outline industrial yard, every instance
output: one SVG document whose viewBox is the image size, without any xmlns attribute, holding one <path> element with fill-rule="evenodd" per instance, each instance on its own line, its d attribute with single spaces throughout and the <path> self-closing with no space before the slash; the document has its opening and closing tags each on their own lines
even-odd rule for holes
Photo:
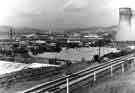
<svg viewBox="0 0 135 93">
<path fill-rule="evenodd" d="M 0 22 L 6 23 L 8 24 L 3 26 L 2 27 L 0 23 L 0 93 L 134 93 L 135 89 L 135 33 L 135 10 L 129 7 L 120 7 L 119 2 L 113 2 L 109 3 L 108 1 L 104 0 L 104 2 L 99 1 L 97 2 L 91 0 L 87 1 L 79 0 L 68 0 L 67 2 L 59 1 L 45 0 L 47 1 L 40 0 L 37 2 L 29 0 L 29 3 L 26 1 L 16 7 L 15 6 L 7 11 L 8 13 L 0 11 L 1 15 L 4 14 L 9 18 L 5 20 L 3 16 L 1 21 L 0 18 Z M 11 2 L 12 4 L 22 2 L 20 1 Z M 116 25 L 112 25 L 111 21 L 113 21 Z M 4 11 L 9 7 L 4 7 Z M 11 7 L 5 2 L 6 6 Z M 16 15 L 7 15 L 11 13 Z M 103 5 L 99 6 L 101 2 Z M 28 5 L 30 7 L 25 7 Z M 11 20 L 12 16 L 14 18 Z"/>
<path fill-rule="evenodd" d="M 52 92 L 54 93 L 56 92 L 65 93 L 67 89 L 66 82 L 67 76 L 72 84 L 69 87 L 71 92 L 76 93 L 76 89 L 80 87 L 80 85 L 87 85 L 90 81 L 90 86 L 93 90 L 101 84 L 108 81 L 105 80 L 103 82 L 99 80 L 110 76 L 106 79 L 109 80 L 113 73 L 115 77 L 115 72 L 119 71 L 119 74 L 122 72 L 130 70 L 130 66 L 134 63 L 134 41 L 123 42 L 110 40 L 110 36 L 109 38 L 103 37 L 105 36 L 99 38 L 95 37 L 89 38 L 79 38 L 75 36 L 76 40 L 69 38 L 70 34 L 66 39 L 66 41 L 60 40 L 54 36 L 52 37 L 55 39 L 48 39 L 53 36 L 47 36 L 48 38 L 47 40 L 41 39 L 40 40 L 34 39 L 32 34 L 32 39 L 28 38 L 18 39 L 14 39 L 15 35 L 11 35 L 14 33 L 11 28 L 10 33 L 10 37 L 11 41 L 7 40 L 2 40 L 0 47 L 0 84 L 0 92 L 5 93 L 17 93 L 15 92 L 27 93 L 27 91 L 32 91 L 32 93 L 36 91 Z M 85 89 L 85 86 L 80 93 L 84 93 L 83 89 Z M 102 82 L 97 84 L 96 82 Z M 46 85 L 48 87 L 42 87 Z M 35 37 L 40 36 L 39 34 Z M 60 37 L 63 38 L 65 37 Z M 36 92 L 39 93 L 41 92 Z"/>
<path fill-rule="evenodd" d="M 33 78 L 34 79 L 28 80 L 26 79 L 25 81 L 19 80 L 21 81 L 10 83 L 12 84 L 8 86 L 9 88 L 8 87 L 9 91 L 8 89 L 9 92 L 11 87 L 11 90 L 17 91 L 21 89 L 26 89 L 31 87 L 36 84 L 39 84 L 41 82 L 46 82 L 54 79 L 55 77 L 55 79 L 59 77 L 64 73 L 66 73 L 70 71 L 70 73 L 73 73 L 90 66 L 98 64 L 99 63 L 95 63 L 91 62 L 89 60 L 92 60 L 92 55 L 97 54 L 98 52 L 98 48 L 80 48 L 80 50 L 72 49 L 66 50 L 68 51 L 63 51 L 59 53 L 46 53 L 38 55 L 36 56 L 38 57 L 53 58 L 57 57 L 58 59 L 62 59 L 71 60 L 73 62 L 73 66 L 67 67 L 61 71 L 55 75 L 50 77 L 50 75 L 48 76 L 44 75 L 40 76 L 40 82 L 39 80 L 39 76 L 38 78 L 37 76 L 38 80 Z M 34 64 L 15 63 L 7 62 L 3 62 L 1 61 L 0 67 L 1 69 L 0 74 L 1 72 L 1 76 L 7 73 L 12 73 L 14 72 L 24 70 L 22 69 L 33 68 L 34 70 Z M 43 65 L 41 65 L 35 64 L 35 68 L 46 67 L 49 69 L 49 67 L 52 68 L 56 68 L 57 66 L 57 68 L 60 66 L 56 65 L 50 65 L 50 66 L 46 64 L 46 66 L 43 61 L 41 64 Z M 113 51 L 117 51 L 113 49 L 115 48 L 105 48 L 105 47 L 101 49 L 101 55 L 109 53 Z M 82 62 L 81 61 L 84 56 L 85 60 L 90 62 Z M 4 88 L 1 89 L 3 89 L 7 87 L 6 85 Z M 44 80 L 43 77 L 46 77 Z M 94 52 L 90 52 L 92 51 L 94 50 Z M 7 90 L 6 88 L 5 92 Z M 45 71 L 44 73 L 46 74 Z M 71 57 L 72 55 L 72 59 Z M 51 73 L 50 71 L 49 73 Z M 102 50 L 103 49 L 105 50 Z M 91 54 L 92 53 L 94 54 Z M 61 55 L 63 56 L 60 56 Z M 78 59 L 79 58 L 81 59 Z"/>
</svg>

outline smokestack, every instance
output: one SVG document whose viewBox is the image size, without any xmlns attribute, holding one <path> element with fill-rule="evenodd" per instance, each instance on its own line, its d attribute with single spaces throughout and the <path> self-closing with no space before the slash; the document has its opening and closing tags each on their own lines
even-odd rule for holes
<svg viewBox="0 0 135 93">
<path fill-rule="evenodd" d="M 10 29 L 10 33 L 9 31 L 10 35 L 10 40 L 13 40 L 13 31 L 11 27 Z"/>
<path fill-rule="evenodd" d="M 131 8 L 119 8 L 119 31 L 116 36 L 116 41 L 123 41 L 132 40 L 132 36 L 129 36 L 129 34 L 132 30 L 131 29 L 131 22 L 132 12 Z"/>
</svg>

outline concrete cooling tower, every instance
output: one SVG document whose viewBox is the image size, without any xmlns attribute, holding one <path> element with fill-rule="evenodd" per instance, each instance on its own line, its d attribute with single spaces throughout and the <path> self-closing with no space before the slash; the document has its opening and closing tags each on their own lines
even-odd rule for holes
<svg viewBox="0 0 135 93">
<path fill-rule="evenodd" d="M 134 23 L 135 25 L 135 20 L 134 22 L 135 18 L 132 16 L 132 12 L 131 8 L 120 8 L 119 11 L 119 30 L 116 36 L 116 41 L 131 41 L 135 40 L 135 32 L 134 27 L 135 29 Z"/>
</svg>

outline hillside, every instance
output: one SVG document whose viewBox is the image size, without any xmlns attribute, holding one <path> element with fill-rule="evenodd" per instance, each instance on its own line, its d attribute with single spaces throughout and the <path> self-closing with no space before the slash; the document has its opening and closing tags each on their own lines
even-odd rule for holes
<svg viewBox="0 0 135 93">
<path fill-rule="evenodd" d="M 64 33 L 68 34 L 73 33 L 91 33 L 89 34 L 93 33 L 96 34 L 94 33 L 98 34 L 111 33 L 109 34 L 115 35 L 118 30 L 118 26 L 110 26 L 108 27 L 95 27 L 85 28 L 81 28 L 67 29 L 53 31 L 54 34 L 54 32 L 57 33 Z M 0 37 L 5 38 L 9 38 L 9 36 L 11 29 L 13 32 L 14 30 L 17 35 L 24 34 L 30 34 L 35 33 L 42 34 L 49 33 L 49 30 L 46 30 L 34 28 L 20 27 L 15 28 L 10 26 L 0 26 Z"/>
</svg>

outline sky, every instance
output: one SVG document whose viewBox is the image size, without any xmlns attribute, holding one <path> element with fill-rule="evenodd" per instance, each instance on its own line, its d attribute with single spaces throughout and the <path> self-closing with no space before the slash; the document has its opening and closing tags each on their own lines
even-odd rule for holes
<svg viewBox="0 0 135 93">
<path fill-rule="evenodd" d="M 135 2 L 135 0 L 0 0 L 0 25 L 8 25 L 16 27 L 30 27 L 44 29 L 57 29 L 74 28 L 78 28 L 78 27 L 82 28 L 96 26 L 105 26 L 116 25 L 118 24 L 119 16 L 119 8 L 122 7 L 129 7 L 134 8 Z"/>
</svg>

